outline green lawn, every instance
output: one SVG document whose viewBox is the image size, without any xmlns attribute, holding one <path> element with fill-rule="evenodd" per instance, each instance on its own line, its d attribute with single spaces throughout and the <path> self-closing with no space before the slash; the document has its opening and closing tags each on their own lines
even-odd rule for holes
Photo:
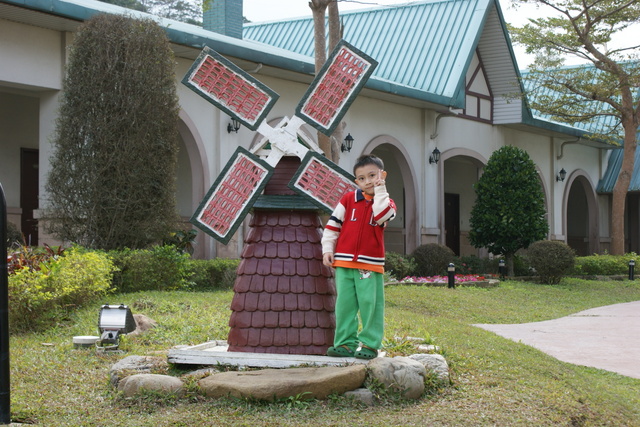
<svg viewBox="0 0 640 427">
<path fill-rule="evenodd" d="M 640 425 L 640 381 L 605 371 L 563 363 L 541 352 L 470 325 L 474 323 L 515 323 L 548 320 L 598 306 L 640 300 L 640 282 L 602 282 L 565 279 L 559 286 L 549 286 L 509 281 L 491 289 L 394 286 L 387 288 L 387 337 L 400 336 L 424 337 L 439 346 L 450 364 L 453 384 L 450 388 L 436 391 L 416 401 L 402 403 L 394 399 L 384 399 L 373 409 L 338 397 L 326 401 L 310 402 L 291 400 L 270 404 L 233 400 L 217 400 L 202 398 L 193 387 L 187 397 L 180 399 L 146 396 L 129 400 L 114 392 L 108 382 L 108 371 L 112 364 L 126 355 L 163 355 L 172 345 L 197 344 L 213 339 L 226 339 L 231 292 L 192 293 L 184 292 L 147 292 L 111 296 L 106 303 L 127 303 L 135 313 L 143 313 L 156 320 L 161 326 L 143 337 L 124 337 L 120 346 L 124 354 L 97 355 L 93 350 L 73 350 L 72 337 L 78 335 L 95 335 L 100 303 L 77 311 L 54 328 L 42 333 L 11 337 L 12 420 L 50 426 L 109 426 L 304 425 L 383 425 L 387 426 L 432 425 L 511 425 L 623 426 Z"/>
</svg>

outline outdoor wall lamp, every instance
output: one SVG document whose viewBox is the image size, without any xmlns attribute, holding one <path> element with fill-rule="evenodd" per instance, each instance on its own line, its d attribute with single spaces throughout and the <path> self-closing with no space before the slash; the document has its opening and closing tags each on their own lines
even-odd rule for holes
<svg viewBox="0 0 640 427">
<path fill-rule="evenodd" d="M 439 162 L 440 158 L 440 152 L 437 147 L 432 151 L 432 153 L 429 158 L 429 163 L 431 164 L 435 163 L 436 164 Z"/>
<path fill-rule="evenodd" d="M 131 311 L 127 306 L 122 304 L 118 305 L 111 305 L 105 304 L 100 309 L 98 326 L 101 336 L 99 342 L 101 347 L 105 347 L 105 344 L 109 344 L 109 349 L 117 349 L 119 344 L 119 335 L 133 332 L 136 328 L 136 323 Z"/>
<path fill-rule="evenodd" d="M 348 132 L 348 134 L 345 138 L 342 144 L 341 149 L 342 152 L 346 152 L 344 151 L 350 152 L 353 146 L 354 138 Z"/>
<path fill-rule="evenodd" d="M 234 132 L 237 133 L 240 127 L 240 123 L 237 119 L 233 118 L 231 119 L 231 123 L 228 124 L 227 129 L 228 133 Z"/>
<path fill-rule="evenodd" d="M 562 168 L 556 177 L 556 181 L 558 182 L 562 182 L 565 180 L 567 172 L 566 172 L 564 168 Z"/>
</svg>

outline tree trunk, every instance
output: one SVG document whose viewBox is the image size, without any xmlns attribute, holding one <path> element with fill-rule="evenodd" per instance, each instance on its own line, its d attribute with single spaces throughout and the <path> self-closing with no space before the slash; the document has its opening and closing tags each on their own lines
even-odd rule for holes
<svg viewBox="0 0 640 427">
<path fill-rule="evenodd" d="M 515 273 L 514 264 L 514 253 L 506 253 L 508 254 L 504 254 L 505 258 L 505 263 L 507 271 L 506 274 L 507 277 L 514 277 Z"/>
<path fill-rule="evenodd" d="M 314 25 L 314 39 L 315 61 L 315 70 L 316 76 L 326 61 L 326 47 L 325 24 L 325 12 L 331 0 L 311 0 L 308 5 L 312 10 Z M 318 130 L 317 134 L 318 138 L 318 145 L 328 159 L 332 159 L 331 148 L 331 139 Z"/>
<path fill-rule="evenodd" d="M 637 147 L 636 132 L 638 125 L 638 121 L 636 117 L 633 113 L 633 106 L 630 95 L 628 99 L 623 90 L 623 108 L 632 113 L 623 115 L 622 120 L 622 124 L 625 130 L 623 159 L 620 171 L 615 185 L 613 191 L 611 217 L 611 244 L 610 253 L 614 255 L 621 255 L 625 253 L 625 239 L 624 230 L 626 198 L 628 191 L 634 168 L 636 147 Z"/>
<path fill-rule="evenodd" d="M 331 1 L 328 6 L 329 40 L 329 51 L 332 51 L 338 43 L 342 37 L 342 28 L 340 22 L 338 6 L 337 1 Z M 344 138 L 343 130 L 345 126 L 344 121 L 336 127 L 331 137 L 331 160 L 338 165 L 340 159 L 341 151 L 341 144 Z"/>
</svg>

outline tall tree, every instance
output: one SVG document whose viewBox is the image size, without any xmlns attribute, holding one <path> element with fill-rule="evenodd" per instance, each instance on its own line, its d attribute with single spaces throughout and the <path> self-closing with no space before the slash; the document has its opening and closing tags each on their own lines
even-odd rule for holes
<svg viewBox="0 0 640 427">
<path fill-rule="evenodd" d="M 195 25 L 202 26 L 202 22 L 203 0 L 100 0 L 100 1 L 120 6 L 131 9 L 150 13 L 161 17 L 175 20 Z"/>
<path fill-rule="evenodd" d="M 338 0 L 309 0 L 309 7 L 311 7 L 314 24 L 314 40 L 315 62 L 315 70 L 317 74 L 325 63 L 327 59 L 327 42 L 326 35 L 325 16 L 328 10 L 329 44 L 329 50 L 331 50 L 337 45 L 341 38 L 342 31 L 339 17 Z M 319 146 L 325 154 L 326 157 L 337 163 L 340 157 L 339 143 L 342 139 L 342 132 L 345 125 L 342 123 L 334 132 L 331 138 L 318 131 L 318 138 Z"/>
<path fill-rule="evenodd" d="M 548 231 L 543 193 L 536 168 L 526 151 L 512 146 L 505 146 L 493 152 L 481 177 L 475 185 L 476 200 L 471 212 L 469 239 L 474 247 L 487 247 L 492 254 L 504 255 L 510 276 L 514 274 L 513 256 L 519 249 L 526 248 L 532 243 L 545 238 Z"/>
<path fill-rule="evenodd" d="M 175 83 L 173 54 L 164 31 L 152 20 L 138 20 L 116 15 L 99 15 L 85 22 L 78 31 L 71 51 L 64 81 L 64 87 L 47 185 L 47 191 L 50 196 L 46 217 L 49 230 L 61 239 L 90 247 L 108 249 L 125 247 L 138 248 L 160 241 L 176 228 L 177 218 L 175 192 L 177 144 L 178 104 Z"/>
<path fill-rule="evenodd" d="M 611 217 L 611 254 L 620 254 L 624 253 L 624 217 L 626 197 L 633 172 L 637 142 L 636 134 L 640 121 L 638 88 L 640 84 L 639 40 L 635 37 L 628 37 L 619 47 L 611 48 L 612 37 L 640 20 L 640 2 L 636 0 L 604 0 L 594 1 L 572 0 L 530 0 L 521 2 L 539 5 L 551 13 L 549 17 L 532 19 L 524 27 L 511 27 L 514 41 L 525 46 L 527 54 L 535 54 L 535 62 L 530 68 L 528 77 L 536 81 L 536 91 L 552 91 L 553 96 L 530 96 L 531 106 L 554 119 L 568 124 L 587 123 L 604 118 L 610 125 L 591 136 L 595 138 L 608 137 L 623 141 L 623 162 L 613 191 Z M 576 58 L 584 62 L 585 66 L 563 67 L 566 58 Z"/>
</svg>

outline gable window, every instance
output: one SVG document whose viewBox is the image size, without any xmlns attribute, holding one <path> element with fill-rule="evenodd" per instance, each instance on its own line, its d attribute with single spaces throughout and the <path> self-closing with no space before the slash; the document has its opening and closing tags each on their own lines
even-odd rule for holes
<svg viewBox="0 0 640 427">
<path fill-rule="evenodd" d="M 466 81 L 466 88 L 465 92 L 466 100 L 465 108 L 461 116 L 471 119 L 477 120 L 488 123 L 491 123 L 493 119 L 493 98 L 480 57 L 475 53 L 467 72 Z"/>
</svg>

